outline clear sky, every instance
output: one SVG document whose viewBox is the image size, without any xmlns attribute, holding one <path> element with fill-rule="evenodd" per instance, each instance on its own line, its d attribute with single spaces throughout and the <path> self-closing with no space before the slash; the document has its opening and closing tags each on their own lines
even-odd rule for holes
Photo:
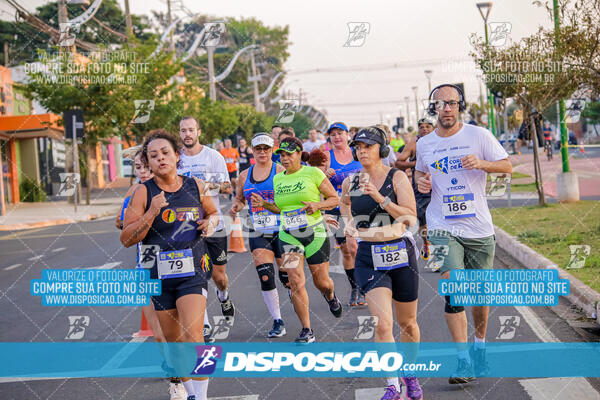
<svg viewBox="0 0 600 400">
<path fill-rule="evenodd" d="M 367 0 L 341 0 L 265 1 L 233 0 L 208 1 L 182 0 L 190 11 L 217 16 L 256 17 L 268 25 L 289 25 L 291 46 L 289 50 L 291 55 L 286 63 L 288 89 L 305 92 L 310 103 L 327 112 L 329 120 L 342 120 L 351 125 L 363 125 L 388 121 L 387 116 L 393 117 L 406 114 L 405 96 L 410 96 L 409 107 L 414 120 L 415 101 L 412 86 L 418 86 L 419 114 L 423 113 L 421 102 L 428 96 L 428 82 L 423 70 L 432 69 L 431 84 L 464 82 L 467 101 L 476 101 L 479 95 L 477 73 L 469 55 L 472 49 L 469 38 L 473 32 L 483 36 L 483 21 L 476 6 L 476 1 L 468 0 Z M 540 25 L 551 27 L 552 23 L 545 10 L 536 6 L 529 0 L 504 0 L 494 2 L 488 22 L 509 22 L 512 26 L 509 39 L 516 40 L 534 33 Z M 368 23 L 369 31 L 361 47 L 343 47 L 348 39 L 350 22 Z M 150 15 L 151 10 L 167 10 L 165 0 L 129 0 L 133 13 Z M 305 70 L 360 67 L 369 66 L 380 66 L 375 70 L 362 69 L 313 73 L 299 73 Z M 16 0 L 30 10 L 46 2 L 42 0 Z M 2 19 L 6 19 L 11 8 L 3 1 L 0 7 Z M 384 69 L 380 67 L 396 63 L 398 68 Z M 185 15 L 176 11 L 176 15 Z"/>
</svg>

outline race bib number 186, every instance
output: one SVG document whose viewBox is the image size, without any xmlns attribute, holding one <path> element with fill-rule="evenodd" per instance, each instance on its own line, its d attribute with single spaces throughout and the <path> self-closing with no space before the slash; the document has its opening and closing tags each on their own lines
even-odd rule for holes
<svg viewBox="0 0 600 400">
<path fill-rule="evenodd" d="M 445 219 L 449 219 L 473 217 L 476 217 L 474 202 L 474 197 L 473 193 L 465 193 L 467 194 L 451 195 L 444 195 L 443 198 L 442 210 Z"/>
</svg>

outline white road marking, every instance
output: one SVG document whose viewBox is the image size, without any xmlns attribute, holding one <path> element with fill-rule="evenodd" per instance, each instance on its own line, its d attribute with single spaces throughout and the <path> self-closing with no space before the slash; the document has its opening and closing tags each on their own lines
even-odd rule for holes
<svg viewBox="0 0 600 400">
<path fill-rule="evenodd" d="M 383 388 L 378 388 L 356 389 L 355 392 L 355 400 L 368 400 L 377 399 L 381 397 L 385 392 L 385 388 L 381 387 Z"/>
<path fill-rule="evenodd" d="M 8 271 L 19 267 L 23 264 L 14 264 L 5 268 L 3 269 L 6 271 Z"/>
<path fill-rule="evenodd" d="M 57 248 L 51 251 L 55 253 L 58 252 L 65 250 L 67 248 L 62 247 L 58 248 Z"/>
<path fill-rule="evenodd" d="M 543 400 L 559 398 L 562 399 L 575 399 L 600 400 L 600 395 L 586 379 L 581 377 L 573 378 L 562 377 L 560 378 L 546 378 L 519 380 L 519 382 L 523 387 L 532 400 Z"/>
<path fill-rule="evenodd" d="M 135 337 L 130 340 L 128 344 L 124 347 L 108 361 L 106 363 L 100 370 L 106 370 L 117 369 L 131 354 L 139 348 L 135 343 L 142 343 L 146 341 L 148 337 Z"/>
<path fill-rule="evenodd" d="M 36 255 L 38 256 L 34 256 L 30 258 L 28 258 L 29 261 L 33 261 L 41 259 L 44 256 L 42 255 Z"/>
<path fill-rule="evenodd" d="M 530 307 L 524 306 L 515 306 L 514 308 L 520 313 L 531 328 L 538 338 L 544 342 L 560 342 L 560 340 L 555 336 L 541 319 L 532 311 Z"/>
<path fill-rule="evenodd" d="M 122 262 L 110 262 L 112 263 L 107 263 L 100 266 L 95 267 L 83 268 L 84 269 L 112 269 L 122 264 Z"/>
<path fill-rule="evenodd" d="M 259 400 L 259 395 L 244 395 L 240 396 L 236 396 L 220 397 L 212 397 L 208 399 L 210 400 Z"/>
</svg>

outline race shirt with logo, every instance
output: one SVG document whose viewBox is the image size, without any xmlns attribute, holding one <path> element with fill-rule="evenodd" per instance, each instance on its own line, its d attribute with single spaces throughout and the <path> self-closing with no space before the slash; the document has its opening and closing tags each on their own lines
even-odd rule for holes
<svg viewBox="0 0 600 400">
<path fill-rule="evenodd" d="M 196 177 L 208 183 L 218 183 L 219 185 L 224 182 L 230 182 L 229 176 L 225 161 L 222 155 L 217 151 L 206 146 L 202 146 L 202 150 L 197 154 L 193 156 L 187 156 L 182 152 L 180 155 L 180 164 L 176 172 L 180 175 L 191 177 Z M 214 203 L 220 215 L 222 215 L 220 207 L 219 194 L 220 188 L 209 190 Z M 221 230 L 224 226 L 223 218 L 219 218 L 219 223 L 215 230 Z"/>
<path fill-rule="evenodd" d="M 437 135 L 437 130 L 420 139 L 417 143 L 417 160 L 415 169 L 424 173 L 430 172 L 432 183 L 431 201 L 426 212 L 427 225 L 429 230 L 439 229 L 450 231 L 453 235 L 468 238 L 479 238 L 494 235 L 494 230 L 491 215 L 488 208 L 485 189 L 487 172 L 477 169 L 468 170 L 463 168 L 461 158 L 473 154 L 479 159 L 493 162 L 508 158 L 508 154 L 488 129 L 463 123 L 462 128 L 454 135 L 447 137 L 441 137 Z"/>
<path fill-rule="evenodd" d="M 206 251 L 204 242 L 201 238 L 201 233 L 198 229 L 197 221 L 203 219 L 205 213 L 201 204 L 197 185 L 194 179 L 183 176 L 183 182 L 181 188 L 175 192 L 164 192 L 168 205 L 162 208 L 154 220 L 150 229 L 140 244 L 138 267 L 151 269 L 151 278 L 156 279 L 158 275 L 158 264 L 161 256 L 172 256 L 176 259 L 178 258 L 190 263 L 193 271 L 197 273 L 201 271 L 206 272 L 204 262 Z M 162 189 L 157 186 L 153 178 L 143 183 L 146 187 L 147 193 L 146 209 L 149 208 L 153 197 L 161 193 Z"/>
<path fill-rule="evenodd" d="M 255 231 L 266 233 L 273 233 L 279 230 L 279 215 L 270 212 L 262 207 L 253 207 L 251 200 L 252 193 L 258 193 L 265 200 L 272 203 L 274 202 L 274 195 L 273 180 L 276 173 L 276 165 L 274 162 L 269 175 L 264 181 L 257 181 L 252 178 L 254 166 L 250 166 L 244 185 L 243 193 L 249 206 L 251 225 Z"/>
<path fill-rule="evenodd" d="M 274 193 L 274 202 L 281 211 L 281 229 L 287 229 L 300 228 L 304 226 L 311 226 L 321 222 L 323 220 L 320 209 L 312 214 L 308 215 L 299 210 L 306 206 L 301 201 L 310 202 L 320 202 L 320 196 L 319 186 L 327 176 L 318 168 L 309 166 L 302 166 L 299 170 L 292 174 L 287 175 L 284 170 L 273 177 Z M 288 226 L 286 221 L 291 222 L 295 225 Z"/>
<path fill-rule="evenodd" d="M 240 157 L 239 153 L 238 153 L 237 149 L 233 148 L 225 148 L 221 150 L 220 149 L 220 154 L 224 157 L 227 167 L 228 172 L 235 172 L 237 169 L 237 162 Z"/>
</svg>

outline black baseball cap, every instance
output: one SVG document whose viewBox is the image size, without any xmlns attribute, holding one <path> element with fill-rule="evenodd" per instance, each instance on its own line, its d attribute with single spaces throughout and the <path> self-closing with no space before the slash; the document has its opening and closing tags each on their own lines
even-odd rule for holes
<svg viewBox="0 0 600 400">
<path fill-rule="evenodd" d="M 361 142 L 366 143 L 371 145 L 375 144 L 379 144 L 382 146 L 386 146 L 387 144 L 384 139 L 382 135 L 377 132 L 375 128 L 371 127 L 367 128 L 363 128 L 357 132 L 353 139 L 348 146 L 355 146 L 357 142 Z"/>
</svg>

